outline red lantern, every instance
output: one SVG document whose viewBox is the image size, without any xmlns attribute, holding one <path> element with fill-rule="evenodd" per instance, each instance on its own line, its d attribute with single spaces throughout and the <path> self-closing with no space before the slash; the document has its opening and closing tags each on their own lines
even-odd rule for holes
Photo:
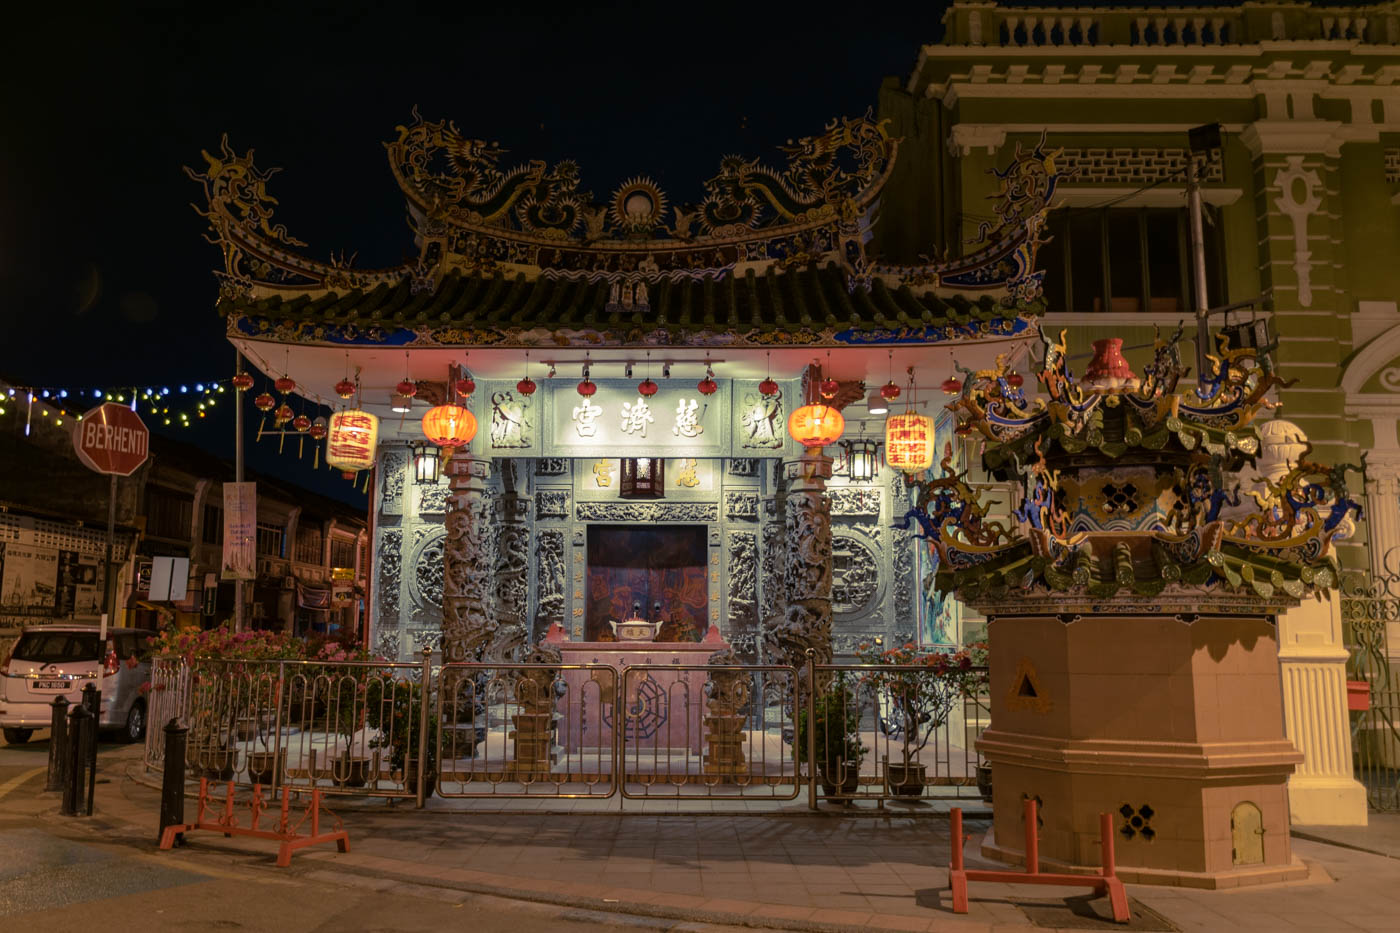
<svg viewBox="0 0 1400 933">
<path fill-rule="evenodd" d="M 941 382 L 941 388 L 946 394 L 955 395 L 961 392 L 963 384 L 960 380 L 955 377 L 950 377 Z"/>
<path fill-rule="evenodd" d="M 311 424 L 309 430 L 310 437 L 314 440 L 319 440 L 325 437 L 327 433 L 327 425 L 324 417 L 318 417 Z"/>
<path fill-rule="evenodd" d="M 715 394 L 718 390 L 718 384 L 713 378 L 708 375 L 697 384 L 697 389 L 703 396 L 709 396 Z"/>
<path fill-rule="evenodd" d="M 933 465 L 935 446 L 935 427 L 932 419 L 919 413 L 908 412 L 888 417 L 886 421 L 886 439 L 885 443 L 886 461 L 890 468 L 908 473 L 916 473 L 927 469 Z"/>
<path fill-rule="evenodd" d="M 597 390 L 597 385 L 588 379 L 585 379 L 578 384 L 577 389 L 578 394 L 586 398 L 593 396 Z"/>
<path fill-rule="evenodd" d="M 426 438 L 440 447 L 454 449 L 468 445 L 477 432 L 477 420 L 469 410 L 461 406 L 448 404 L 433 407 L 424 414 L 422 421 L 422 428 Z"/>
<path fill-rule="evenodd" d="M 292 420 L 295 414 L 292 408 L 284 402 L 276 409 L 274 417 L 278 424 L 282 424 Z"/>
<path fill-rule="evenodd" d="M 761 394 L 766 397 L 771 397 L 777 395 L 780 389 L 777 383 L 769 377 L 759 383 L 758 388 Z"/>
<path fill-rule="evenodd" d="M 311 419 L 303 414 L 299 414 L 292 421 L 292 426 L 297 432 L 302 433 L 308 432 L 312 425 Z"/>
<path fill-rule="evenodd" d="M 901 394 L 901 388 L 891 380 L 881 388 L 880 393 L 883 398 L 888 402 L 892 402 L 899 398 Z"/>
<path fill-rule="evenodd" d="M 334 390 L 338 397 L 345 399 L 349 399 L 353 397 L 356 388 L 355 383 L 348 378 L 345 378 L 335 384 Z"/>
<path fill-rule="evenodd" d="M 1023 376 L 1017 372 L 1013 371 L 1005 377 L 1007 384 L 1013 388 L 1020 388 L 1024 382 Z"/>
<path fill-rule="evenodd" d="M 417 387 L 416 383 L 406 378 L 396 385 L 396 394 L 409 398 L 415 397 L 417 391 Z"/>
<path fill-rule="evenodd" d="M 279 393 L 287 394 L 293 391 L 296 387 L 296 381 L 285 375 L 275 380 L 274 386 Z"/>
<path fill-rule="evenodd" d="M 469 376 L 456 381 L 455 388 L 459 397 L 464 398 L 468 397 L 475 391 L 476 385 L 474 381 Z"/>
<path fill-rule="evenodd" d="M 537 388 L 537 384 L 531 379 L 527 377 L 517 383 L 517 389 L 520 394 L 525 396 L 529 396 L 534 394 Z"/>
<path fill-rule="evenodd" d="M 828 378 L 820 383 L 819 390 L 822 397 L 828 399 L 833 399 L 838 393 L 840 389 L 840 385 L 836 380 Z"/>
<path fill-rule="evenodd" d="M 648 378 L 638 385 L 638 394 L 644 397 L 652 397 L 657 393 L 659 386 L 652 379 Z"/>
<path fill-rule="evenodd" d="M 829 405 L 814 404 L 801 407 L 793 411 L 788 421 L 788 429 L 791 436 L 806 448 L 817 448 L 826 446 L 838 440 L 844 430 L 844 417 L 839 410 Z"/>
<path fill-rule="evenodd" d="M 252 376 L 246 372 L 240 372 L 233 377 L 231 381 L 234 388 L 240 391 L 245 391 L 251 388 L 254 384 L 254 380 Z"/>
<path fill-rule="evenodd" d="M 264 392 L 256 396 L 254 402 L 255 407 L 264 412 L 271 411 L 276 405 L 276 400 L 270 393 Z"/>
</svg>

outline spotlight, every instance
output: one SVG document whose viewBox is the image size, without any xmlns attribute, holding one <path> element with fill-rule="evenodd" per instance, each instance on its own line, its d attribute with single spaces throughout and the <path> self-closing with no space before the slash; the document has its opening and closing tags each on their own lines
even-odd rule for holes
<svg viewBox="0 0 1400 933">
<path fill-rule="evenodd" d="M 867 400 L 867 407 L 870 414 L 875 415 L 880 415 L 887 414 L 889 410 L 889 404 L 879 391 L 869 393 Z"/>
</svg>

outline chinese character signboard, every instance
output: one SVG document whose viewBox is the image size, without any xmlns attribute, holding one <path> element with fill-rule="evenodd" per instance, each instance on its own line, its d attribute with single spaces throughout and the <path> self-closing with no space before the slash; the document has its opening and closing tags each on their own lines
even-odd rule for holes
<svg viewBox="0 0 1400 933">
<path fill-rule="evenodd" d="M 376 416 L 360 410 L 348 410 L 334 413 L 329 420 L 326 453 L 326 462 L 332 467 L 348 473 L 370 468 L 374 465 L 378 430 L 378 420 Z"/>
<path fill-rule="evenodd" d="M 552 393 L 552 428 L 550 448 L 560 455 L 611 457 L 668 454 L 673 456 L 708 457 L 724 456 L 728 451 L 728 400 L 723 394 L 701 395 L 691 380 L 664 381 L 652 397 L 639 396 L 636 382 L 615 380 L 599 381 L 596 395 L 584 399 L 566 388 Z"/>
<path fill-rule="evenodd" d="M 255 575 L 256 503 L 255 482 L 225 483 L 223 487 L 223 511 L 224 527 L 221 577 L 226 580 L 253 580 Z"/>
</svg>

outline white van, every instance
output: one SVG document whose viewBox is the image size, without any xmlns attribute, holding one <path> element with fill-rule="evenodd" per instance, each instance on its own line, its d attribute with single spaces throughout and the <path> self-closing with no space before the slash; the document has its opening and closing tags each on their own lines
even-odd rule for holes
<svg viewBox="0 0 1400 933">
<path fill-rule="evenodd" d="M 146 699 L 141 687 L 150 679 L 150 650 L 148 641 L 155 633 L 149 630 L 125 628 L 108 629 L 105 644 L 99 644 L 99 630 L 93 626 L 53 625 L 26 628 L 0 667 L 0 727 L 8 744 L 26 743 L 34 731 L 51 725 L 53 699 L 64 695 L 72 706 L 81 702 L 83 687 L 92 682 L 101 692 L 99 728 L 121 728 L 127 741 L 140 741 L 146 730 Z"/>
</svg>

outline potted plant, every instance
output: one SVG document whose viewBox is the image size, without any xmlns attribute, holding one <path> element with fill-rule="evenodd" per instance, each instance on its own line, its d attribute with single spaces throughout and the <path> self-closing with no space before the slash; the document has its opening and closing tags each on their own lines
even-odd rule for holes
<svg viewBox="0 0 1400 933">
<path fill-rule="evenodd" d="M 877 726 L 900 750 L 900 760 L 886 763 L 887 781 L 894 795 L 916 797 L 921 795 L 927 780 L 927 766 L 916 759 L 934 733 L 946 724 L 956 701 L 979 694 L 986 679 L 984 669 L 975 664 L 974 647 L 953 652 L 921 650 L 911 642 L 882 652 L 876 645 L 864 644 L 857 649 L 863 663 L 879 668 L 864 672 L 861 681 L 875 693 L 878 709 Z"/>
<path fill-rule="evenodd" d="M 799 763 L 807 763 L 809 750 L 809 733 L 814 751 L 812 765 L 816 767 L 825 795 L 851 796 L 858 790 L 860 765 L 868 749 L 860 743 L 858 734 L 860 713 L 856 691 L 847 683 L 845 674 L 836 677 L 828 688 L 816 697 L 813 715 L 809 718 L 808 710 L 800 709 L 794 739 L 795 756 Z"/>
<path fill-rule="evenodd" d="M 368 725 L 379 733 L 370 743 L 371 748 L 388 748 L 390 768 L 401 773 L 407 790 L 416 794 L 419 769 L 418 756 L 421 715 L 424 701 L 422 686 L 414 682 L 374 680 L 370 683 L 367 716 Z M 431 796 L 436 786 L 436 760 L 439 723 L 436 715 L 429 713 L 425 735 L 424 798 Z"/>
</svg>

